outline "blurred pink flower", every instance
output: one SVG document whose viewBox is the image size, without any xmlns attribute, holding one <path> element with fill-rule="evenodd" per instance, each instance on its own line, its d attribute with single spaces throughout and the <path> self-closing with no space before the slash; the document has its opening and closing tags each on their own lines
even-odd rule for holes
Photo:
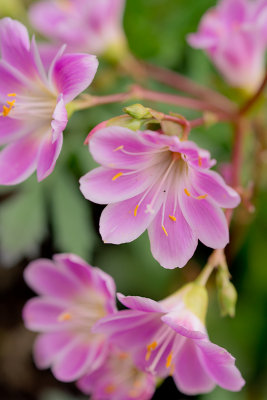
<svg viewBox="0 0 267 400">
<path fill-rule="evenodd" d="M 80 179 L 80 187 L 85 198 L 99 204 L 108 204 L 101 215 L 100 224 L 100 232 L 105 243 L 112 243 L 116 244 L 134 241 L 148 228 L 152 254 L 162 266 L 168 268 L 183 267 L 192 256 L 197 246 L 198 239 L 211 248 L 224 248 L 230 239 L 226 219 L 221 207 L 230 208 L 236 207 L 240 200 L 239 195 L 230 187 L 226 185 L 221 176 L 209 168 L 215 164 L 208 151 L 201 149 L 194 143 L 190 141 L 181 141 L 177 138 L 150 131 L 133 131 L 123 127 L 113 126 L 96 130 L 94 134 L 90 136 L 89 148 L 95 160 L 102 165 L 87 174 Z"/>
<path fill-rule="evenodd" d="M 209 10 L 202 18 L 198 32 L 188 36 L 188 40 L 192 47 L 204 49 L 211 59 L 230 85 L 244 89 L 250 92 L 256 91 L 263 80 L 265 68 L 265 52 L 267 44 L 267 0 L 221 0 L 217 6 Z"/>
<path fill-rule="evenodd" d="M 7 145 L 0 153 L 0 185 L 10 185 L 19 183 L 27 179 L 37 168 L 37 177 L 39 181 L 47 177 L 53 170 L 62 146 L 63 137 L 62 133 L 66 126 L 68 119 L 66 105 L 70 102 L 92 82 L 97 69 L 98 63 L 95 56 L 84 54 L 71 54 L 63 55 L 63 47 L 58 53 L 52 62 L 48 72 L 44 69 L 34 37 L 30 43 L 27 30 L 20 22 L 5 18 L 0 21 L 0 51 L 1 55 L 0 66 L 1 81 L 0 86 L 0 104 L 2 111 L 0 115 L 0 145 Z"/>
<path fill-rule="evenodd" d="M 82 377 L 78 382 L 77 387 L 86 394 L 91 395 L 90 399 L 95 400 L 147 400 L 151 399 L 155 390 L 155 378 L 152 374 L 144 372 L 137 368 L 133 362 L 129 353 L 123 352 L 114 346 L 111 347 L 107 358 L 100 368 L 93 372 Z"/>
<path fill-rule="evenodd" d="M 129 310 L 124 310 L 110 316 L 105 317 L 95 325 L 95 331 L 104 332 L 109 335 L 111 341 L 119 346 L 122 350 L 129 349 L 136 364 L 142 369 L 163 378 L 172 375 L 179 390 L 190 395 L 210 392 L 216 384 L 228 390 L 239 391 L 245 383 L 235 364 L 235 359 L 224 349 L 210 342 L 204 324 L 206 305 L 205 288 L 194 287 L 190 283 L 182 290 L 160 302 L 156 302 L 147 298 L 118 295 L 119 299 Z M 192 302 L 191 295 L 195 297 L 195 303 Z"/>
<path fill-rule="evenodd" d="M 43 332 L 37 337 L 34 348 L 34 356 L 36 364 L 39 368 L 46 368 L 51 367 L 56 378 L 62 381 L 73 381 L 85 374 L 98 368 L 105 359 L 108 351 L 108 346 L 106 335 L 92 333 L 91 329 L 100 318 L 116 311 L 115 298 L 115 288 L 113 279 L 102 271 L 89 265 L 77 256 L 70 254 L 54 255 L 54 262 L 47 259 L 40 259 L 31 263 L 25 271 L 25 279 L 27 284 L 40 295 L 28 301 L 23 310 L 23 316 L 26 327 L 34 332 Z"/>
<path fill-rule="evenodd" d="M 124 39 L 124 35 L 122 29 L 122 19 L 125 2 L 125 0 L 48 0 L 36 2 L 30 9 L 30 16 L 31 22 L 37 31 L 59 43 L 68 45 L 68 51 L 83 51 L 92 53 L 98 55 L 106 51 L 109 46 L 117 43 Z"/>
</svg>

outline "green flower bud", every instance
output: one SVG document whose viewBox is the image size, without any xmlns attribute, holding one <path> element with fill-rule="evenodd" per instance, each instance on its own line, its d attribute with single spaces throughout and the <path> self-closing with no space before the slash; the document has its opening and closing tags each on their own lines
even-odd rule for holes
<svg viewBox="0 0 267 400">
<path fill-rule="evenodd" d="M 218 298 L 220 306 L 222 316 L 226 316 L 235 317 L 235 312 L 236 304 L 238 295 L 236 290 L 234 286 L 230 281 L 230 275 L 227 268 L 219 267 L 216 277 L 216 281 L 218 292 Z"/>
</svg>

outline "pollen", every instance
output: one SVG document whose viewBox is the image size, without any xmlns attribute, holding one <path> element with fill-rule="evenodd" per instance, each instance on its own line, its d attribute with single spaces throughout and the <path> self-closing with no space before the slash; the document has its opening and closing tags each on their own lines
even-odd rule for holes
<svg viewBox="0 0 267 400">
<path fill-rule="evenodd" d="M 188 189 L 185 188 L 184 190 L 185 194 L 189 197 L 191 196 L 190 191 L 189 193 Z"/>
<path fill-rule="evenodd" d="M 156 349 L 157 345 L 157 342 L 155 341 L 153 342 L 147 346 L 147 352 L 145 358 L 146 361 L 150 361 L 149 360 L 151 356 L 152 351 Z"/>
<path fill-rule="evenodd" d="M 162 228 L 166 236 L 168 237 L 168 233 L 165 228 L 163 224 L 162 227 Z"/>
<path fill-rule="evenodd" d="M 176 222 L 176 217 L 172 215 L 169 215 L 169 217 L 172 221 Z"/>
<path fill-rule="evenodd" d="M 5 106 L 4 104 L 3 106 L 2 113 L 0 113 L 0 117 L 1 116 L 5 117 L 9 115 L 10 112 L 15 105 L 16 100 L 14 99 L 11 101 L 7 101 Z M 10 93 L 6 96 L 11 97 L 15 97 L 16 95 L 16 93 Z"/>
<path fill-rule="evenodd" d="M 6 96 L 11 97 L 16 97 L 16 93 L 10 93 Z"/>
<path fill-rule="evenodd" d="M 136 205 L 135 209 L 134 210 L 134 215 L 136 218 L 137 214 L 137 213 L 139 206 L 140 205 Z"/>
<path fill-rule="evenodd" d="M 110 394 L 114 393 L 116 390 L 116 386 L 111 384 L 109 386 L 108 384 L 105 388 L 105 393 Z"/>
<path fill-rule="evenodd" d="M 63 313 L 59 315 L 58 320 L 60 322 L 68 321 L 72 319 L 72 315 L 71 314 L 67 312 L 63 312 Z"/>
<path fill-rule="evenodd" d="M 166 368 L 170 368 L 172 364 L 172 351 L 167 357 L 166 364 Z"/>
<path fill-rule="evenodd" d="M 206 199 L 208 195 L 206 194 L 202 195 L 201 195 L 196 198 L 199 200 Z"/>
<path fill-rule="evenodd" d="M 119 150 L 121 150 L 125 147 L 122 145 L 120 146 L 119 146 L 113 150 L 115 152 Z"/>
<path fill-rule="evenodd" d="M 124 173 L 120 172 L 118 173 L 112 177 L 112 181 L 114 181 L 119 178 L 119 177 L 123 175 L 123 174 Z"/>
<path fill-rule="evenodd" d="M 203 166 L 202 165 L 202 159 L 199 155 L 198 162 L 199 167 Z"/>
</svg>

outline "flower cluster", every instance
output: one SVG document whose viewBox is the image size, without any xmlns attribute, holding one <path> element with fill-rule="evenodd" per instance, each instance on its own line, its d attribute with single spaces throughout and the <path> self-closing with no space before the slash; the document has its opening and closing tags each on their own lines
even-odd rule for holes
<svg viewBox="0 0 267 400">
<path fill-rule="evenodd" d="M 250 92 L 256 91 L 263 79 L 265 67 L 265 51 L 267 47 L 267 2 L 264 0 L 221 0 L 217 6 L 209 10 L 203 17 L 201 21 L 198 33 L 189 35 L 188 40 L 193 47 L 204 49 L 231 86 L 242 88 Z"/>
</svg>

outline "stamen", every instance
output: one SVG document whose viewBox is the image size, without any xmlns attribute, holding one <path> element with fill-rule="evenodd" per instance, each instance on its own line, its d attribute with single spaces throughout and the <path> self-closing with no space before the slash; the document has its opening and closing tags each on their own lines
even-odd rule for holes
<svg viewBox="0 0 267 400">
<path fill-rule="evenodd" d="M 71 314 L 67 312 L 63 312 L 63 313 L 59 315 L 58 320 L 60 322 L 68 321 L 72 319 L 72 315 Z"/>
<path fill-rule="evenodd" d="M 158 345 L 156 341 L 153 342 L 147 346 L 147 352 L 145 358 L 146 361 L 150 361 L 149 360 L 151 356 L 152 351 L 156 349 L 157 345 Z"/>
<path fill-rule="evenodd" d="M 206 199 L 208 195 L 206 194 L 202 195 L 201 195 L 196 198 L 199 200 Z"/>
<path fill-rule="evenodd" d="M 172 376 L 174 374 L 175 370 L 175 365 L 173 362 L 170 367 L 170 375 Z"/>
<path fill-rule="evenodd" d="M 116 386 L 111 384 L 105 387 L 105 393 L 110 394 L 114 393 L 116 390 Z"/>
<path fill-rule="evenodd" d="M 171 366 L 173 353 L 171 352 L 168 356 L 166 362 L 166 368 L 170 368 Z"/>
<path fill-rule="evenodd" d="M 121 172 L 117 173 L 114 177 L 113 175 L 112 181 L 114 181 L 119 178 L 119 177 L 123 175 L 123 174 L 124 173 Z"/>
<path fill-rule="evenodd" d="M 16 97 L 16 93 L 10 93 L 6 95 L 9 97 Z"/>
<path fill-rule="evenodd" d="M 11 108 L 7 107 L 8 106 L 3 105 L 2 115 L 5 117 L 8 116 L 9 112 L 10 114 Z"/>
<path fill-rule="evenodd" d="M 202 165 L 202 159 L 199 155 L 198 162 L 199 167 L 203 166 Z"/>
<path fill-rule="evenodd" d="M 176 217 L 172 215 L 169 215 L 169 217 L 172 221 L 176 222 Z"/>
<path fill-rule="evenodd" d="M 184 190 L 185 194 L 189 197 L 191 196 L 190 191 L 189 193 L 188 189 L 185 188 Z"/>
<path fill-rule="evenodd" d="M 168 237 L 168 234 L 163 224 L 162 226 L 161 226 L 166 236 Z"/>
<path fill-rule="evenodd" d="M 172 153 L 172 158 L 175 162 L 176 161 L 181 159 L 181 154 L 176 152 Z"/>
<path fill-rule="evenodd" d="M 120 146 L 119 146 L 113 150 L 115 152 L 124 148 L 124 146 L 122 145 Z"/>
<path fill-rule="evenodd" d="M 7 101 L 6 103 L 11 107 L 13 107 L 16 101 L 15 99 L 11 101 Z"/>
<path fill-rule="evenodd" d="M 139 205 L 137 205 L 134 210 L 134 216 L 136 217 L 137 216 L 137 212 L 139 207 Z"/>
</svg>

